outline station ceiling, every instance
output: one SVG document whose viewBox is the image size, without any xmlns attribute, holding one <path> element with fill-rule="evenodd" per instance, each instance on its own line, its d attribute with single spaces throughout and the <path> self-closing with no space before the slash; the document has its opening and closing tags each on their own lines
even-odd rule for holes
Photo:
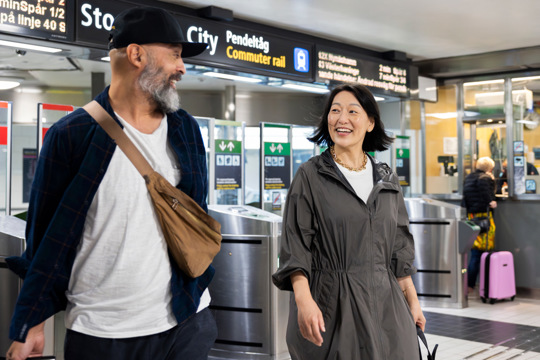
<svg viewBox="0 0 540 360">
<path fill-rule="evenodd" d="M 540 0 L 455 0 L 451 1 L 431 0 L 382 0 L 372 1 L 350 0 L 222 0 L 215 2 L 192 0 L 162 0 L 166 2 L 196 8 L 213 5 L 232 10 L 235 17 L 333 40 L 377 51 L 397 50 L 403 52 L 418 65 L 424 75 L 442 78 L 523 70 L 530 68 L 540 68 Z"/>
<path fill-rule="evenodd" d="M 540 0 L 456 0 L 452 1 L 426 0 L 384 0 L 372 1 L 348 0 L 223 0 L 217 1 L 161 0 L 165 2 L 196 9 L 212 5 L 231 10 L 235 18 L 286 29 L 381 52 L 393 50 L 404 52 L 419 69 L 421 75 L 444 79 L 467 76 L 487 75 L 497 73 L 540 69 Z M 75 65 L 68 59 L 52 55 L 32 54 L 21 56 L 9 49 L 0 47 L 0 77 L 6 73 L 24 78 L 26 85 L 74 87 L 90 87 L 91 72 L 108 72 L 109 64 L 75 59 Z M 222 91 L 230 82 L 198 76 L 186 76 L 180 86 L 184 90 L 196 89 Z M 238 84 L 237 91 L 284 91 L 265 86 Z M 44 64 L 62 70 L 44 69 Z"/>
</svg>

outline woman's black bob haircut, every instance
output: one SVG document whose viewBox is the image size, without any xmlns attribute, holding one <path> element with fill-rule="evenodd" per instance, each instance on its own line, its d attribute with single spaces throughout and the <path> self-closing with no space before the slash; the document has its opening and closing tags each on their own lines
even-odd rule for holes
<svg viewBox="0 0 540 360">
<path fill-rule="evenodd" d="M 339 93 L 343 91 L 348 91 L 354 95 L 370 119 L 374 120 L 374 129 L 366 134 L 362 147 L 364 151 L 370 152 L 387 150 L 390 146 L 394 139 L 386 134 L 383 123 L 380 118 L 380 112 L 376 101 L 371 92 L 365 86 L 358 84 L 344 84 L 338 86 L 332 90 L 328 97 L 323 113 L 320 119 L 319 124 L 312 137 L 307 139 L 313 142 L 320 146 L 322 145 L 330 146 L 334 145 L 328 130 L 328 115 L 335 97 Z"/>
</svg>

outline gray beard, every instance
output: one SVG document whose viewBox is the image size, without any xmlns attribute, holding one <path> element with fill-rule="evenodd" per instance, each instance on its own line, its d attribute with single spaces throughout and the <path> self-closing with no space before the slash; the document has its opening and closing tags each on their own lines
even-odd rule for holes
<svg viewBox="0 0 540 360">
<path fill-rule="evenodd" d="M 139 84 L 142 90 L 147 93 L 150 99 L 154 101 L 158 108 L 156 109 L 166 114 L 177 111 L 180 107 L 180 98 L 177 92 L 170 85 L 170 81 L 177 78 L 173 76 L 164 81 L 160 81 L 163 77 L 161 73 L 162 72 L 160 68 L 154 66 L 151 62 L 141 73 L 139 80 Z"/>
</svg>

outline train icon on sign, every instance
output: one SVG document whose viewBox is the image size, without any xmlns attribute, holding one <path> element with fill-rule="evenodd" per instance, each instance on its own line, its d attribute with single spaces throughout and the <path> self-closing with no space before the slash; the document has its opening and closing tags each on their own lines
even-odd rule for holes
<svg viewBox="0 0 540 360">
<path fill-rule="evenodd" d="M 309 51 L 305 49 L 301 48 L 294 48 L 294 69 L 299 72 L 305 72 L 303 73 L 309 72 Z"/>
</svg>

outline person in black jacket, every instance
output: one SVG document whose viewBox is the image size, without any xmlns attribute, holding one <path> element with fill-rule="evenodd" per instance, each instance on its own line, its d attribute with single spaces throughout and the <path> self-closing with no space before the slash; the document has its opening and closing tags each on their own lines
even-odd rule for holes
<svg viewBox="0 0 540 360">
<path fill-rule="evenodd" d="M 467 272 L 468 276 L 469 295 L 474 290 L 480 266 L 480 260 L 482 252 L 493 249 L 494 245 L 495 225 L 493 219 L 493 214 L 491 210 L 497 207 L 495 192 L 495 181 L 492 172 L 495 165 L 494 161 L 488 157 L 481 157 L 476 164 L 476 170 L 465 178 L 464 185 L 462 205 L 467 209 L 468 218 L 489 216 L 490 222 L 489 230 L 485 233 L 478 235 L 471 250 Z"/>
</svg>

